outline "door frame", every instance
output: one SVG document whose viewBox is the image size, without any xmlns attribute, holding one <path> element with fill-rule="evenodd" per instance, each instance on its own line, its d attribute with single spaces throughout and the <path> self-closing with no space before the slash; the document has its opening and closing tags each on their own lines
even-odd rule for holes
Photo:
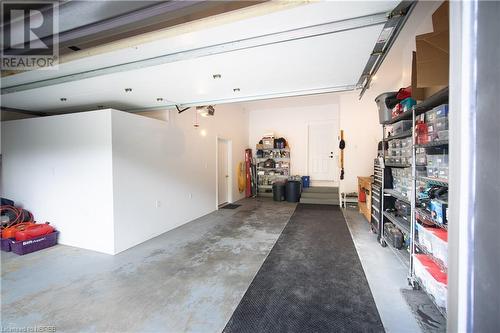
<svg viewBox="0 0 500 333">
<path fill-rule="evenodd" d="M 309 143 L 310 125 L 319 124 L 333 124 L 336 129 L 337 133 L 335 135 L 337 138 L 337 143 L 336 147 L 338 147 L 339 137 L 340 125 L 339 121 L 336 121 L 332 119 L 325 120 L 311 121 L 306 122 L 306 129 L 305 129 L 307 141 L 306 150 L 306 158 L 305 163 L 306 167 L 305 169 L 308 176 L 309 174 L 309 157 L 310 153 L 309 148 Z M 339 186 L 340 180 L 334 176 L 336 180 L 331 181 L 325 180 L 316 180 L 315 182 L 319 183 L 319 186 L 324 186 L 321 184 L 330 183 L 335 186 Z M 336 158 L 334 159 L 335 163 L 335 168 L 338 169 L 333 171 L 340 171 L 339 165 L 339 154 L 335 154 Z M 336 123 L 339 126 L 335 126 Z"/>
<path fill-rule="evenodd" d="M 216 192 L 215 199 L 215 209 L 218 210 L 219 208 L 219 191 L 218 187 L 219 177 L 219 142 L 221 141 L 226 143 L 227 147 L 227 167 L 228 173 L 227 196 L 227 202 L 228 204 L 233 202 L 233 195 L 232 191 L 233 179 L 232 146 L 232 140 L 224 138 L 225 137 L 216 136 L 215 141 L 216 148 L 215 151 L 215 194 Z"/>
</svg>

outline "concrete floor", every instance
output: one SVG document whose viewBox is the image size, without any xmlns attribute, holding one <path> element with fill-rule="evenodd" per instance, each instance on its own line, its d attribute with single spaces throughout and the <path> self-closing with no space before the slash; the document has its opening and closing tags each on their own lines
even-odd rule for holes
<svg viewBox="0 0 500 333">
<path fill-rule="evenodd" d="M 367 219 L 355 209 L 348 208 L 344 210 L 344 214 L 364 270 L 385 329 L 387 333 L 412 333 L 422 332 L 418 324 L 409 307 L 406 303 L 400 291 L 401 288 L 409 289 L 407 281 L 408 271 L 388 247 L 384 248 L 377 242 L 375 234 L 371 232 Z"/>
<path fill-rule="evenodd" d="M 273 202 L 267 199 L 239 201 L 242 206 L 235 210 L 220 210 L 189 223 L 117 255 L 113 256 L 61 245 L 24 256 L 1 252 L 1 327 L 55 326 L 58 332 L 221 332 L 295 209 L 295 204 Z M 406 271 L 388 249 L 379 246 L 362 216 L 354 210 L 344 210 L 345 215 L 382 320 L 387 332 L 419 332 L 419 328 L 398 289 L 406 287 Z"/>
<path fill-rule="evenodd" d="M 56 326 L 57 332 L 221 332 L 295 209 L 296 204 L 284 203 L 276 204 L 268 200 L 243 200 L 238 210 L 220 210 L 189 223 L 115 256 L 108 255 L 61 245 L 42 251 L 23 256 L 2 252 L 2 301 L 2 327 Z"/>
</svg>

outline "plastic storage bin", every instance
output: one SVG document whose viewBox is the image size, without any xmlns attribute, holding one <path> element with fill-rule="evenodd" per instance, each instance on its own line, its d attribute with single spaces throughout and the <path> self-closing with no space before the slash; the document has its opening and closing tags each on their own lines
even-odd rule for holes
<svg viewBox="0 0 500 333">
<path fill-rule="evenodd" d="M 309 188 L 310 186 L 310 176 L 302 176 L 302 184 L 303 188 Z"/>
<path fill-rule="evenodd" d="M 387 92 L 377 96 L 375 99 L 378 108 L 379 116 L 379 124 L 386 124 L 391 121 L 392 117 L 392 110 L 398 102 L 396 98 L 397 92 Z"/>
<path fill-rule="evenodd" d="M 11 250 L 11 243 L 14 241 L 9 238 L 1 238 L 1 251 L 8 252 L 12 251 Z"/>
<path fill-rule="evenodd" d="M 33 252 L 53 246 L 57 244 L 57 239 L 59 232 L 54 230 L 51 234 L 45 235 L 28 240 L 22 241 L 11 241 L 11 251 L 19 255 L 22 255 Z"/>
<path fill-rule="evenodd" d="M 444 309 L 447 309 L 447 274 L 441 270 L 437 264 L 432 261 L 429 257 L 423 254 L 416 254 L 414 257 L 414 272 L 421 282 L 422 287 L 434 298 L 436 305 Z"/>
<path fill-rule="evenodd" d="M 394 136 L 403 133 L 403 132 L 408 130 L 411 129 L 412 125 L 412 120 L 402 120 L 392 125 L 392 135 Z"/>
<path fill-rule="evenodd" d="M 445 266 L 447 266 L 447 255 L 448 247 L 447 236 L 447 231 L 440 228 L 425 227 L 417 223 L 418 241 L 422 246 Z"/>
<path fill-rule="evenodd" d="M 428 122 L 432 122 L 436 120 L 436 119 L 448 117 L 448 106 L 447 104 L 443 104 L 441 105 L 436 107 L 431 110 L 426 112 L 425 115 L 425 121 Z"/>
</svg>

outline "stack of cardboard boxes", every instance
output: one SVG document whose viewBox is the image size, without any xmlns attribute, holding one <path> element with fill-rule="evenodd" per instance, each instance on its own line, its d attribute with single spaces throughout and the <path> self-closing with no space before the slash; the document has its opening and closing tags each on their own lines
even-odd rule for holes
<svg viewBox="0 0 500 333">
<path fill-rule="evenodd" d="M 412 97 L 417 100 L 423 100 L 445 87 L 448 86 L 449 80 L 449 3 L 446 1 L 432 14 L 433 32 L 416 36 L 416 52 L 413 53 L 412 66 Z"/>
</svg>

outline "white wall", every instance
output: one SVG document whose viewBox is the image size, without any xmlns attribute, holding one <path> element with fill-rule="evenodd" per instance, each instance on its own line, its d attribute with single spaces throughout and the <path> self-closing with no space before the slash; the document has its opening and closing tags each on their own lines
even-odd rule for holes
<svg viewBox="0 0 500 333">
<path fill-rule="evenodd" d="M 215 117 L 200 119 L 200 129 L 193 128 L 193 109 L 180 114 L 171 111 L 169 123 L 137 115 L 116 111 L 112 113 L 113 151 L 113 173 L 115 228 L 115 251 L 119 252 L 208 213 L 216 210 L 216 136 L 232 140 L 233 169 L 232 194 L 233 202 L 244 197 L 244 193 L 239 193 L 237 186 L 237 163 L 244 160 L 244 151 L 247 147 L 248 130 L 247 123 L 247 114 L 234 105 L 222 105 L 216 107 Z"/>
<path fill-rule="evenodd" d="M 2 174 L 3 196 L 13 199 L 18 204 L 32 211 L 38 223 L 48 221 L 60 231 L 60 243 L 108 253 L 114 253 L 113 232 L 111 136 L 111 114 L 109 110 L 98 111 L 59 116 L 8 121 L 2 123 Z"/>
<path fill-rule="evenodd" d="M 339 116 L 339 112 L 338 97 L 332 94 L 320 95 L 300 97 L 295 97 L 263 101 L 250 102 L 242 104 L 244 108 L 249 111 L 249 145 L 255 154 L 255 146 L 262 138 L 265 133 L 274 133 L 276 137 L 286 137 L 291 150 L 291 174 L 306 175 L 308 168 L 307 154 L 308 146 L 308 124 L 317 122 L 332 121 L 338 124 Z M 335 133 L 335 138 L 340 134 Z"/>
<path fill-rule="evenodd" d="M 200 129 L 193 128 L 193 109 L 180 115 L 172 111 L 169 117 L 162 116 L 160 120 L 114 110 L 104 110 L 48 117 L 2 122 L 2 136 L 3 166 L 2 175 L 3 195 L 14 200 L 34 213 L 38 222 L 49 221 L 60 231 L 60 243 L 112 254 L 122 251 L 178 226 L 215 210 L 217 206 L 216 197 L 216 136 L 231 140 L 233 159 L 231 163 L 233 171 L 231 196 L 233 201 L 243 198 L 245 194 L 238 191 L 236 170 L 238 162 L 244 160 L 244 151 L 247 147 L 248 133 L 247 113 L 235 105 L 217 106 L 216 117 L 200 119 Z"/>
</svg>

